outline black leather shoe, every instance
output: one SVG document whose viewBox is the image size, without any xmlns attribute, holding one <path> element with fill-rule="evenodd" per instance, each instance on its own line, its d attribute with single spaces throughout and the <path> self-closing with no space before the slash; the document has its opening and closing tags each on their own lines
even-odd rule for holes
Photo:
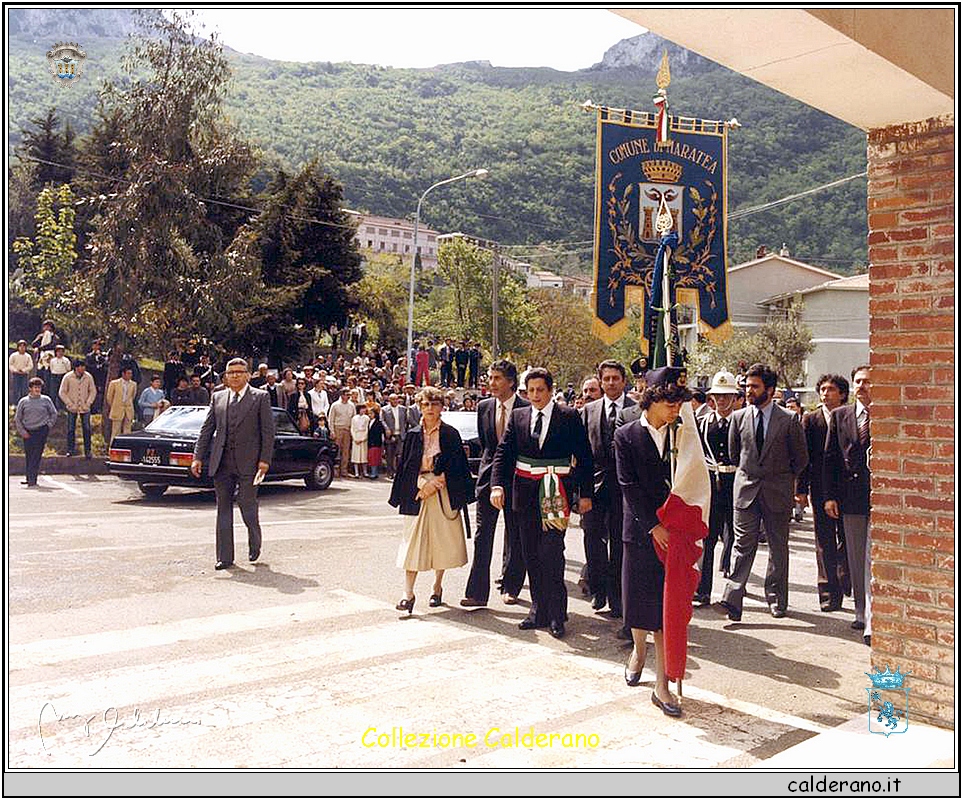
<svg viewBox="0 0 963 800">
<path fill-rule="evenodd" d="M 602 610 L 606 605 L 606 599 L 605 595 L 601 594 L 596 594 L 592 602 L 592 609 L 596 611 Z"/>
<path fill-rule="evenodd" d="M 532 618 L 525 618 L 517 627 L 521 630 L 531 630 L 539 627 Z"/>
<path fill-rule="evenodd" d="M 408 615 L 411 615 L 415 602 L 415 595 L 410 598 L 402 598 L 396 605 L 396 610 L 403 611 L 407 611 Z"/>
<path fill-rule="evenodd" d="M 560 639 L 565 636 L 565 628 L 564 623 L 556 621 L 552 621 L 549 626 L 549 630 L 550 634 L 553 638 Z"/>
<path fill-rule="evenodd" d="M 864 645 L 871 646 L 871 636 L 869 635 L 864 635 L 863 638 Z"/>
<path fill-rule="evenodd" d="M 707 606 L 710 602 L 710 598 L 706 595 L 695 594 L 693 597 L 693 604 L 699 606 Z"/>
<path fill-rule="evenodd" d="M 641 679 L 642 671 L 634 672 L 630 672 L 627 665 L 624 668 L 624 675 L 625 681 L 628 686 L 635 686 L 639 685 Z"/>
<path fill-rule="evenodd" d="M 249 553 L 249 562 L 253 562 L 257 561 L 260 555 L 260 550 L 250 550 Z"/>
<path fill-rule="evenodd" d="M 215 565 L 215 570 L 223 570 L 233 566 L 233 562 L 219 561 Z"/>
<path fill-rule="evenodd" d="M 478 607 L 483 607 L 487 606 L 487 602 L 468 597 L 460 599 L 460 605 L 467 608 Z"/>
<path fill-rule="evenodd" d="M 659 699 L 655 692 L 652 692 L 651 699 L 653 704 L 660 708 L 665 715 L 673 717 L 680 717 L 682 713 L 681 707 L 673 703 L 665 703 Z"/>
<path fill-rule="evenodd" d="M 865 622 L 857 620 L 854 620 L 851 624 L 851 629 L 856 630 L 865 630 Z"/>
<path fill-rule="evenodd" d="M 429 607 L 440 607 L 442 604 L 442 595 L 439 591 L 439 593 L 431 595 L 429 599 Z"/>
<path fill-rule="evenodd" d="M 737 622 L 741 621 L 742 614 L 741 610 L 736 609 L 734 605 L 722 600 L 717 603 L 726 613 L 729 620 L 732 621 Z"/>
<path fill-rule="evenodd" d="M 841 598 L 833 598 L 820 603 L 820 608 L 821 612 L 830 613 L 842 609 L 842 602 Z"/>
<path fill-rule="evenodd" d="M 786 610 L 779 607 L 775 605 L 771 605 L 770 610 L 771 616 L 778 619 L 786 617 Z"/>
</svg>

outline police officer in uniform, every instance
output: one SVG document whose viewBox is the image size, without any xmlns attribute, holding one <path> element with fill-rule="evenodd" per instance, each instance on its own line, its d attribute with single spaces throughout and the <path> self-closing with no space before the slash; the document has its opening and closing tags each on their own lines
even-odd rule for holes
<svg viewBox="0 0 963 800">
<path fill-rule="evenodd" d="M 729 418 L 735 407 L 735 400 L 739 391 L 736 379 L 730 372 L 720 371 L 715 374 L 708 394 L 714 398 L 715 408 L 696 419 L 711 480 L 711 496 L 709 532 L 704 542 L 700 582 L 692 601 L 698 605 L 710 604 L 712 587 L 712 570 L 716 543 L 721 540 L 723 544 L 721 571 L 728 577 L 733 539 L 733 484 L 737 466 L 730 461 L 728 446 Z"/>
</svg>

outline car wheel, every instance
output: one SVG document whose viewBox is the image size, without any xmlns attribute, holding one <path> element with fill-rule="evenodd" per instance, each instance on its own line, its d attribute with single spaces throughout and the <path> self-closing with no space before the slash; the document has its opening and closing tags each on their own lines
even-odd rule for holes
<svg viewBox="0 0 963 800">
<path fill-rule="evenodd" d="M 141 492 L 148 498 L 160 498 L 167 490 L 169 485 L 159 484 L 154 484 L 138 483 L 138 486 Z"/>
<path fill-rule="evenodd" d="M 305 483 L 308 488 L 314 490 L 323 490 L 329 487 L 333 479 L 334 473 L 333 463 L 328 458 L 320 458 L 315 463 L 309 475 L 305 477 Z"/>
</svg>

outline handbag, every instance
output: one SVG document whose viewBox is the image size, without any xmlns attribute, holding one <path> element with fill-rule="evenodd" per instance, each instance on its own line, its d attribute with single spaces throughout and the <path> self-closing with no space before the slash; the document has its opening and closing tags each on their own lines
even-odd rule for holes
<svg viewBox="0 0 963 800">
<path fill-rule="evenodd" d="M 306 409 L 299 409 L 297 417 L 297 422 L 298 428 L 301 433 L 308 433 L 311 428 L 311 422 L 310 417 Z"/>
</svg>

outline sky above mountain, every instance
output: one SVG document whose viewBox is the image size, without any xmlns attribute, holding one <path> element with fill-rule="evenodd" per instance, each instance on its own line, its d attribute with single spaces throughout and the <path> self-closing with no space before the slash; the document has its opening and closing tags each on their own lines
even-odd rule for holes
<svg viewBox="0 0 963 800">
<path fill-rule="evenodd" d="M 343 61 L 397 67 L 429 67 L 446 63 L 482 60 L 502 67 L 550 67 L 567 72 L 589 67 L 601 60 L 604 51 L 622 39 L 643 34 L 644 29 L 600 7 L 512 8 L 286 8 L 247 8 L 199 8 L 196 18 L 206 25 L 205 32 L 218 31 L 222 42 L 235 50 L 272 59 L 295 61 Z"/>
</svg>

